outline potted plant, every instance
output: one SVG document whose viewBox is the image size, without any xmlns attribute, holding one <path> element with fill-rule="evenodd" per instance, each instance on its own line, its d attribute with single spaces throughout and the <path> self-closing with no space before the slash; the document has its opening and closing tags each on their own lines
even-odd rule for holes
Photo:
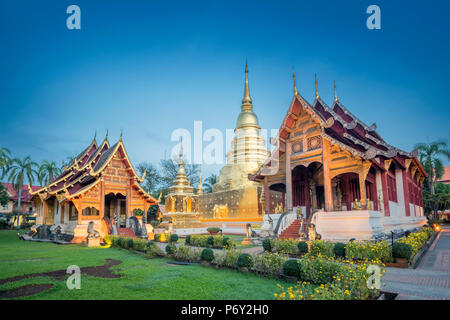
<svg viewBox="0 0 450 320">
<path fill-rule="evenodd" d="M 214 236 L 215 235 L 220 231 L 221 231 L 221 229 L 217 227 L 208 227 L 207 230 L 210 234 L 210 235 Z"/>
<path fill-rule="evenodd" d="M 392 254 L 395 259 L 395 262 L 398 263 L 404 264 L 408 264 L 410 258 L 412 253 L 412 248 L 410 244 L 395 242 L 392 246 Z"/>
</svg>

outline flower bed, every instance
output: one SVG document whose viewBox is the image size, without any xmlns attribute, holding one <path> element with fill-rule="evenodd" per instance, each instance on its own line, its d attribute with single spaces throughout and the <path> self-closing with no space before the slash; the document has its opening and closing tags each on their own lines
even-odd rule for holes
<svg viewBox="0 0 450 320">
<path fill-rule="evenodd" d="M 432 236 L 434 232 L 433 228 L 427 227 L 425 227 L 414 233 L 409 234 L 407 237 L 399 239 L 396 243 L 402 243 L 407 244 L 411 246 L 411 254 L 408 260 L 411 262 L 412 260 L 418 252 L 426 243 Z"/>
<path fill-rule="evenodd" d="M 217 235 L 213 236 L 209 235 L 191 235 L 186 237 L 186 241 L 185 239 L 186 244 L 198 247 L 212 248 L 216 248 L 220 249 L 225 248 L 230 248 L 235 246 L 231 238 L 221 235 Z"/>
<path fill-rule="evenodd" d="M 383 262 L 388 262 L 392 261 L 392 256 L 391 249 L 387 241 L 374 242 L 370 241 L 351 241 L 346 244 L 345 253 L 346 258 L 350 259 L 359 260 L 379 260 Z"/>
<path fill-rule="evenodd" d="M 356 264 L 352 261 L 347 260 L 343 261 L 325 257 L 317 257 L 310 255 L 306 255 L 298 264 L 299 281 L 296 285 L 286 288 L 279 285 L 278 292 L 274 294 L 274 297 L 279 300 L 372 300 L 377 298 L 380 293 L 379 289 L 368 287 L 368 267 L 375 264 L 379 266 L 381 271 L 380 278 L 384 272 L 383 265 L 379 260 L 365 262 L 360 264 Z M 290 269 L 293 274 L 292 269 L 293 265 Z M 315 287 L 310 284 L 316 285 Z"/>
</svg>

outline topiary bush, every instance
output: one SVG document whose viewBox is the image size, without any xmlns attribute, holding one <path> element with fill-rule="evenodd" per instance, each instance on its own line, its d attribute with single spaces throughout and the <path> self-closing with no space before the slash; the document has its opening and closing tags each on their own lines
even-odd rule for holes
<svg viewBox="0 0 450 320">
<path fill-rule="evenodd" d="M 344 243 L 341 243 L 339 242 L 334 244 L 334 255 L 335 253 L 336 257 L 340 257 L 344 258 L 345 256 L 345 247 L 346 247 Z"/>
<path fill-rule="evenodd" d="M 304 254 L 308 252 L 308 244 L 304 241 L 299 241 L 297 245 L 299 253 L 302 254 Z"/>
<path fill-rule="evenodd" d="M 170 255 L 175 254 L 176 250 L 176 246 L 172 244 L 168 244 L 165 249 L 166 253 Z"/>
<path fill-rule="evenodd" d="M 217 227 L 208 227 L 207 230 L 209 232 L 216 233 L 220 231 L 221 231 L 221 229 Z"/>
<path fill-rule="evenodd" d="M 332 242 L 324 240 L 314 240 L 311 244 L 311 249 L 310 251 L 313 256 L 323 256 L 331 258 L 335 256 L 334 251 L 334 245 Z"/>
<path fill-rule="evenodd" d="M 176 243 L 178 241 L 179 237 L 177 234 L 171 234 L 170 237 L 170 242 L 172 242 Z"/>
<path fill-rule="evenodd" d="M 213 236 L 209 236 L 207 239 L 207 243 L 209 246 L 213 246 L 214 242 L 214 238 Z"/>
<path fill-rule="evenodd" d="M 137 251 L 145 252 L 147 248 L 147 241 L 143 239 L 135 239 L 133 242 L 133 249 Z"/>
<path fill-rule="evenodd" d="M 191 235 L 187 235 L 185 238 L 185 242 L 186 244 L 190 244 L 191 242 Z"/>
<path fill-rule="evenodd" d="M 271 239 L 270 239 L 267 238 L 262 241 L 262 245 L 265 251 L 270 252 L 272 251 L 272 244 Z"/>
<path fill-rule="evenodd" d="M 287 260 L 283 265 L 283 274 L 287 276 L 295 277 L 299 278 L 300 274 L 300 265 L 298 260 L 290 259 L 292 260 Z"/>
<path fill-rule="evenodd" d="M 128 249 L 133 249 L 134 244 L 134 240 L 132 238 L 128 238 L 125 243 L 125 248 Z"/>
<path fill-rule="evenodd" d="M 251 268 L 253 264 L 253 259 L 251 255 L 246 253 L 244 253 L 240 255 L 237 260 L 237 266 L 240 268 Z"/>
<path fill-rule="evenodd" d="M 224 237 L 222 240 L 222 244 L 224 248 L 230 248 L 234 246 L 234 244 L 231 238 L 227 237 Z"/>
<path fill-rule="evenodd" d="M 413 251 L 412 246 L 406 243 L 403 243 L 397 242 L 393 244 L 392 249 L 392 254 L 394 258 L 401 258 L 409 260 L 411 256 Z"/>
<path fill-rule="evenodd" d="M 209 262 L 213 261 L 214 257 L 214 253 L 211 249 L 207 248 L 206 248 L 204 249 L 203 249 L 200 256 L 200 260 L 203 261 Z"/>
</svg>

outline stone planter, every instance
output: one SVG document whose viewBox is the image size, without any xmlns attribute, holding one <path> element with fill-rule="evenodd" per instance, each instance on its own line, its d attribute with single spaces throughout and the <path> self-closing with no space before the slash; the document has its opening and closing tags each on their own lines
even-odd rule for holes
<svg viewBox="0 0 450 320">
<path fill-rule="evenodd" d="M 408 259 L 404 258 L 401 258 L 395 257 L 395 263 L 402 264 L 408 264 L 409 260 L 408 262 Z"/>
<path fill-rule="evenodd" d="M 211 236 L 214 236 L 218 234 L 220 232 L 218 231 L 208 231 Z"/>
</svg>

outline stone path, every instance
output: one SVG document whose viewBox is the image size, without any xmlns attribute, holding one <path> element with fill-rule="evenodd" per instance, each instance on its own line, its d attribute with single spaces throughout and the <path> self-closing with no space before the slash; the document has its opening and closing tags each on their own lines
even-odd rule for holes
<svg viewBox="0 0 450 320">
<path fill-rule="evenodd" d="M 450 300 L 450 227 L 446 227 L 439 233 L 416 269 L 386 268 L 386 272 L 383 278 L 385 286 L 382 290 L 398 293 L 397 300 L 422 300 L 426 299 L 441 300 Z"/>
</svg>

